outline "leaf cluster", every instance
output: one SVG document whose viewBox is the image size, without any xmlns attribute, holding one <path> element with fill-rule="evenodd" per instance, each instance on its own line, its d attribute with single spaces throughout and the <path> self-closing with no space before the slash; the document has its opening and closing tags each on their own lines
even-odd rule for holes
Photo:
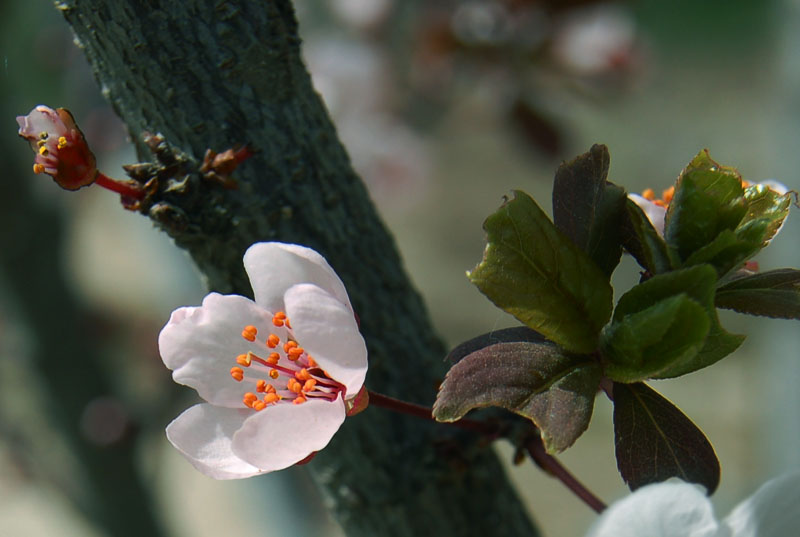
<svg viewBox="0 0 800 537">
<path fill-rule="evenodd" d="M 454 363 L 440 389 L 433 413 L 439 421 L 456 421 L 472 409 L 496 405 L 530 419 L 540 431 L 547 451 L 558 452 L 570 447 L 589 425 L 596 393 L 602 387 L 613 401 L 617 459 L 620 472 L 631 488 L 675 476 L 705 485 L 710 493 L 718 486 L 719 462 L 705 435 L 675 406 L 645 384 L 645 380 L 678 377 L 711 365 L 736 350 L 745 337 L 726 332 L 716 315 L 718 306 L 756 315 L 800 319 L 800 270 L 784 269 L 757 274 L 745 269 L 745 263 L 772 240 L 788 214 L 792 197 L 760 185 L 747 185 L 735 169 L 717 164 L 704 149 L 680 173 L 663 222 L 653 222 L 623 188 L 608 181 L 609 153 L 604 145 L 595 145 L 587 153 L 561 165 L 556 173 L 553 192 L 553 220 L 525 193 L 517 190 L 484 224 L 488 239 L 482 261 L 467 276 L 499 308 L 515 316 L 525 326 L 490 333 L 461 344 L 449 356 Z M 610 278 L 625 251 L 642 266 L 642 280 L 614 303 Z"/>
</svg>

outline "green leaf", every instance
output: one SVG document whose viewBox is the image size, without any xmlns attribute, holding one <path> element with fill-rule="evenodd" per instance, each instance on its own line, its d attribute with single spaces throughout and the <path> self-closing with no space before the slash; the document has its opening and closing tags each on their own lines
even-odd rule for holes
<svg viewBox="0 0 800 537">
<path fill-rule="evenodd" d="M 590 151 L 577 157 L 568 163 L 563 163 L 556 172 L 553 193 L 553 220 L 556 227 L 592 258 L 601 270 L 609 277 L 621 258 L 621 226 L 624 215 L 626 195 L 624 189 L 607 181 L 610 157 L 606 145 L 594 144 Z"/>
<path fill-rule="evenodd" d="M 721 166 L 710 158 L 707 150 L 703 150 L 690 162 L 677 181 L 674 196 L 667 210 L 665 222 L 665 238 L 668 245 L 676 251 L 682 260 L 686 260 L 696 251 L 710 243 L 724 230 L 734 230 L 748 211 L 741 182 L 741 177 L 735 169 Z"/>
<path fill-rule="evenodd" d="M 505 202 L 501 208 L 487 219 L 484 226 L 488 236 L 488 242 L 482 262 L 467 276 L 490 300 L 528 326 L 569 351 L 580 353 L 590 353 L 596 349 L 600 330 L 610 317 L 612 304 L 612 290 L 607 277 L 588 256 L 558 230 L 530 196 L 520 191 L 514 191 L 515 199 Z"/>
<path fill-rule="evenodd" d="M 715 300 L 717 307 L 732 309 L 742 313 L 789 319 L 800 319 L 800 270 L 794 269 L 780 269 L 736 279 L 721 286 L 717 289 Z"/>
<path fill-rule="evenodd" d="M 491 345 L 466 356 L 449 370 L 437 396 L 432 415 L 439 421 L 451 422 L 459 419 L 472 409 L 490 406 L 501 407 L 531 419 L 541 431 L 544 443 L 549 452 L 561 451 L 572 445 L 588 426 L 601 376 L 601 368 L 595 360 L 588 356 L 567 355 L 552 343 L 513 342 Z"/>
<path fill-rule="evenodd" d="M 464 357 L 483 348 L 497 343 L 526 341 L 529 342 L 545 342 L 546 338 L 537 332 L 525 326 L 519 326 L 492 331 L 470 339 L 458 345 L 450 351 L 445 360 L 451 364 L 455 364 Z"/>
<path fill-rule="evenodd" d="M 626 202 L 626 217 L 623 222 L 622 233 L 623 246 L 637 261 L 640 265 L 653 275 L 670 271 L 678 265 L 678 259 L 673 260 L 670 252 L 663 239 L 658 233 L 640 207 L 634 202 L 629 199 Z"/>
<path fill-rule="evenodd" d="M 787 193 L 782 195 L 764 185 L 756 184 L 745 188 L 745 198 L 748 204 L 747 212 L 737 229 L 737 233 L 755 222 L 761 222 L 765 231 L 761 239 L 761 247 L 765 246 L 775 235 L 781 227 L 789 211 L 791 203 L 791 194 Z"/>
<path fill-rule="evenodd" d="M 677 362 L 651 378 L 670 378 L 686 374 L 710 365 L 734 351 L 743 341 L 744 337 L 728 333 L 720 325 L 714 303 L 715 286 L 717 279 L 716 271 L 712 266 L 705 264 L 654 276 L 648 280 L 635 286 L 621 297 L 614 312 L 613 323 L 619 323 L 627 316 L 644 310 L 665 299 L 684 294 L 703 307 L 710 322 L 708 335 L 703 346 L 693 359 L 683 362 Z"/>
<path fill-rule="evenodd" d="M 701 430 L 673 404 L 643 383 L 629 384 L 613 383 L 615 447 L 618 468 L 624 480 L 632 491 L 642 486 L 675 477 L 705 486 L 709 495 L 718 487 L 720 476 L 720 465 L 713 448 Z"/>
<path fill-rule="evenodd" d="M 604 329 L 601 339 L 602 354 L 609 362 L 605 368 L 605 375 L 618 382 L 630 383 L 660 376 L 677 367 L 684 367 L 696 356 L 703 346 L 710 327 L 710 321 L 704 308 L 685 294 L 680 294 L 661 300 L 641 311 L 624 316 L 621 321 L 610 324 Z"/>
</svg>

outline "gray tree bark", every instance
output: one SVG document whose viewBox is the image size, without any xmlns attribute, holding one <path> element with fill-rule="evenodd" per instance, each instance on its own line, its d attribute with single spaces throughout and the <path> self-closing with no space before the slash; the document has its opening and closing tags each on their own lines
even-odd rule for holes
<svg viewBox="0 0 800 537">
<path fill-rule="evenodd" d="M 129 127 L 132 139 L 139 140 L 145 131 L 162 133 L 169 145 L 186 153 L 190 160 L 171 162 L 165 149 L 160 166 L 141 167 L 133 174 L 144 179 L 158 177 L 157 190 L 142 209 L 194 258 L 212 290 L 252 295 L 240 260 L 245 249 L 254 242 L 268 240 L 302 243 L 320 251 L 341 275 L 360 320 L 371 358 L 367 384 L 372 390 L 430 405 L 444 372 L 445 347 L 434 334 L 423 305 L 404 272 L 393 241 L 376 214 L 362 183 L 356 175 L 303 65 L 293 8 L 288 0 L 125 0 L 67 0 L 58 3 L 92 66 L 103 92 Z M 378 409 L 371 409 L 348 420 L 327 448 L 307 467 L 333 505 L 333 512 L 349 536 L 528 536 L 537 534 L 493 453 L 470 435 Z M 236 143 L 245 143 L 257 153 L 234 172 L 240 188 L 231 190 L 201 178 L 195 167 L 208 147 L 221 152 Z M 142 277 L 159 277 L 156 259 L 151 273 Z"/>
</svg>

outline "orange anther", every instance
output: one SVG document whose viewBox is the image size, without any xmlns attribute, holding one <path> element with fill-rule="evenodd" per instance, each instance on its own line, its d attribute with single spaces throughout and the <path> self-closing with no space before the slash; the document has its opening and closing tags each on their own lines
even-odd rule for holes
<svg viewBox="0 0 800 537">
<path fill-rule="evenodd" d="M 257 401 L 253 403 L 252 408 L 257 411 L 260 411 L 266 408 L 267 404 L 263 401 Z"/>
<path fill-rule="evenodd" d="M 664 203 L 669 204 L 672 200 L 674 193 L 675 188 L 676 187 L 672 186 L 667 189 L 665 189 L 662 193 L 662 199 L 666 202 Z"/>
<path fill-rule="evenodd" d="M 308 392 L 314 390 L 315 386 L 317 382 L 315 379 L 309 379 L 307 380 L 306 380 L 302 388 L 303 393 L 304 392 Z"/>
<path fill-rule="evenodd" d="M 247 406 L 252 408 L 254 402 L 258 400 L 258 398 L 255 394 L 251 392 L 248 392 L 244 394 L 243 399 L 243 403 Z"/>
<path fill-rule="evenodd" d="M 655 193 L 653 189 L 650 188 L 646 189 L 642 192 L 642 197 L 652 202 L 655 198 Z"/>
<path fill-rule="evenodd" d="M 57 147 L 58 149 L 62 149 L 67 146 L 68 143 L 66 137 L 62 136 L 58 138 L 57 143 Z"/>
<path fill-rule="evenodd" d="M 287 383 L 287 389 L 293 392 L 298 394 L 300 393 L 302 389 L 302 385 L 295 379 L 291 377 Z"/>
<path fill-rule="evenodd" d="M 274 314 L 272 321 L 274 325 L 280 327 L 280 326 L 284 326 L 284 322 L 285 322 L 287 317 L 286 316 L 285 312 L 280 311 Z"/>
<path fill-rule="evenodd" d="M 268 404 L 276 403 L 280 400 L 280 396 L 275 393 L 268 393 L 264 398 L 264 402 Z"/>
<path fill-rule="evenodd" d="M 297 347 L 298 343 L 297 342 L 293 340 L 289 340 L 284 344 L 283 348 L 286 353 L 289 353 L 290 350 Z"/>
<path fill-rule="evenodd" d="M 254 342 L 257 334 L 257 328 L 252 325 L 246 325 L 242 331 L 242 337 L 249 341 Z"/>
<path fill-rule="evenodd" d="M 280 356 L 277 352 L 272 352 L 268 357 L 266 361 L 271 365 L 275 365 L 279 362 Z"/>
<path fill-rule="evenodd" d="M 230 373 L 232 377 L 233 378 L 237 381 L 242 381 L 244 372 L 241 368 L 235 366 L 230 369 Z"/>
<path fill-rule="evenodd" d="M 276 391 L 275 387 L 273 385 L 269 384 L 266 388 L 266 393 L 275 393 Z"/>
<path fill-rule="evenodd" d="M 301 404 L 306 402 L 307 400 L 305 396 L 299 395 L 298 397 L 293 400 L 293 404 Z"/>
<path fill-rule="evenodd" d="M 301 370 L 296 372 L 295 374 L 295 378 L 299 380 L 305 381 L 311 378 L 311 376 L 306 368 L 302 368 Z"/>
<path fill-rule="evenodd" d="M 274 369 L 272 369 L 271 371 L 270 369 L 269 375 L 272 379 L 276 379 L 278 378 L 280 374 L 278 370 Z"/>
<path fill-rule="evenodd" d="M 307 356 L 307 360 L 309 364 L 309 366 L 313 368 L 318 366 L 317 362 L 310 356 Z"/>
<path fill-rule="evenodd" d="M 33 171 L 35 174 L 39 174 L 44 173 L 45 169 L 44 165 L 37 163 L 33 165 Z"/>
<path fill-rule="evenodd" d="M 290 322 L 291 321 L 287 318 L 285 321 L 285 326 L 290 329 L 292 328 Z"/>
<path fill-rule="evenodd" d="M 298 359 L 305 351 L 302 347 L 295 347 L 293 348 L 292 348 L 287 351 L 288 357 L 289 360 L 294 361 Z"/>
<path fill-rule="evenodd" d="M 261 379 L 260 378 L 257 382 L 256 387 L 258 393 L 262 393 L 266 392 L 267 388 L 267 384 L 265 380 Z"/>
<path fill-rule="evenodd" d="M 266 343 L 269 348 L 275 348 L 280 342 L 280 340 L 278 336 L 274 334 L 270 334 L 268 338 Z"/>
<path fill-rule="evenodd" d="M 236 360 L 239 365 L 241 365 L 245 367 L 249 367 L 251 364 L 251 358 L 250 353 L 246 353 L 248 354 L 241 354 L 237 356 Z"/>
</svg>

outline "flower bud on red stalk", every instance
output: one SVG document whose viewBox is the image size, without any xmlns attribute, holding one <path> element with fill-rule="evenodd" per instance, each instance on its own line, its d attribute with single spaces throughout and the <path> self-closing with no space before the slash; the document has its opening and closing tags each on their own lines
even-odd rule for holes
<svg viewBox="0 0 800 537">
<path fill-rule="evenodd" d="M 133 181 L 121 181 L 108 177 L 97 170 L 95 157 L 89 148 L 83 135 L 70 112 L 63 108 L 53 109 L 39 104 L 26 116 L 18 116 L 16 119 L 19 125 L 19 135 L 27 140 L 36 154 L 33 171 L 38 174 L 44 173 L 50 175 L 58 185 L 67 190 L 76 190 L 96 182 L 100 186 L 121 194 L 123 198 L 142 199 L 145 193 L 140 185 Z"/>
</svg>

